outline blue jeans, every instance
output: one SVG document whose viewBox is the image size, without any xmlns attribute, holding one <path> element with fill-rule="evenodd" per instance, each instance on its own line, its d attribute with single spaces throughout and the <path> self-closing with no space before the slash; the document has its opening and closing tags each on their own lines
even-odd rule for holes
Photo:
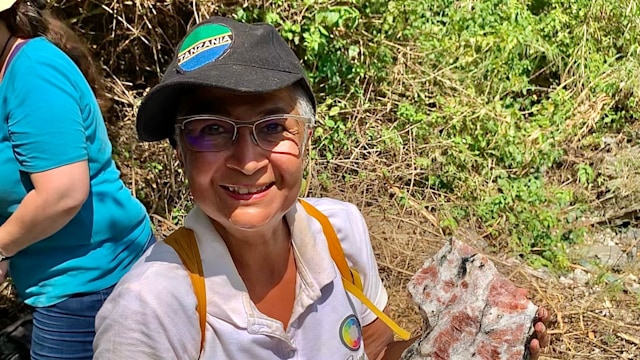
<svg viewBox="0 0 640 360">
<path fill-rule="evenodd" d="M 49 307 L 35 308 L 33 315 L 33 329 L 31 347 L 31 359 L 92 359 L 93 355 L 92 345 L 95 334 L 95 317 L 98 311 L 115 286 L 88 294 L 77 295 Z"/>
<path fill-rule="evenodd" d="M 102 305 L 113 290 L 115 286 L 92 293 L 76 295 L 59 303 L 46 307 L 34 308 L 33 317 L 33 327 L 31 347 L 31 358 L 35 360 L 66 359 L 85 359 L 89 360 L 93 358 L 93 340 L 95 336 L 95 316 Z M 145 249 L 152 245 L 156 240 L 152 234 Z"/>
</svg>

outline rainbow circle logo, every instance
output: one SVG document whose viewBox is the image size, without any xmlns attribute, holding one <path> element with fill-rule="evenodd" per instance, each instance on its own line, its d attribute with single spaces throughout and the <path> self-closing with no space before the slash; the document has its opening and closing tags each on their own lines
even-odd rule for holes
<svg viewBox="0 0 640 360">
<path fill-rule="evenodd" d="M 342 322 L 339 329 L 339 334 L 341 342 L 349 349 L 353 351 L 357 350 L 361 347 L 362 341 L 362 332 L 360 323 L 358 319 L 354 314 L 349 314 Z"/>
<path fill-rule="evenodd" d="M 223 56 L 230 47 L 233 41 L 233 34 L 229 28 L 220 24 L 206 24 L 198 27 L 191 32 L 184 40 L 179 50 L 177 57 L 177 63 L 180 68 L 185 71 L 193 71 L 214 61 Z"/>
</svg>

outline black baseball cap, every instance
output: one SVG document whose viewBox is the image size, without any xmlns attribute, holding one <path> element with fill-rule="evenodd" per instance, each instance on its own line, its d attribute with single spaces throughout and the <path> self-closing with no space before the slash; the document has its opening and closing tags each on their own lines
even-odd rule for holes
<svg viewBox="0 0 640 360">
<path fill-rule="evenodd" d="M 265 93 L 288 87 L 298 82 L 307 94 L 315 110 L 316 104 L 314 95 L 299 59 L 273 26 L 262 23 L 249 24 L 241 23 L 229 18 L 215 16 L 200 23 L 185 36 L 177 47 L 172 61 L 159 84 L 154 87 L 143 99 L 137 114 L 136 127 L 139 138 L 144 141 L 156 141 L 171 137 L 174 132 L 174 124 L 181 95 L 187 88 L 200 87 L 214 87 L 244 93 Z"/>
</svg>

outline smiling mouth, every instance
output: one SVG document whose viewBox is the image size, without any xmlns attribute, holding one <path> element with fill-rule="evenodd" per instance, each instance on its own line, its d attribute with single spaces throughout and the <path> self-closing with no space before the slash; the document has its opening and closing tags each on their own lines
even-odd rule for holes
<svg viewBox="0 0 640 360">
<path fill-rule="evenodd" d="M 223 185 L 222 187 L 228 191 L 237 194 L 243 195 L 260 193 L 266 190 L 272 186 L 272 184 L 270 184 L 260 187 L 245 187 L 229 186 Z"/>
</svg>

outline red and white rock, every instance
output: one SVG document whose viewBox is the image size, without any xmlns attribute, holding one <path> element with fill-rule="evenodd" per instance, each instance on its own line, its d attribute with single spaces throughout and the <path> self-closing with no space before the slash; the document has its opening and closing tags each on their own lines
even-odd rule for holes
<svg viewBox="0 0 640 360">
<path fill-rule="evenodd" d="M 537 307 L 518 292 L 514 284 L 498 272 L 490 260 L 459 240 L 452 239 L 415 274 L 408 285 L 408 289 L 429 325 L 422 337 L 403 353 L 402 360 L 520 360 L 529 358 L 528 345 L 533 333 L 533 324 L 536 317 Z"/>
</svg>

